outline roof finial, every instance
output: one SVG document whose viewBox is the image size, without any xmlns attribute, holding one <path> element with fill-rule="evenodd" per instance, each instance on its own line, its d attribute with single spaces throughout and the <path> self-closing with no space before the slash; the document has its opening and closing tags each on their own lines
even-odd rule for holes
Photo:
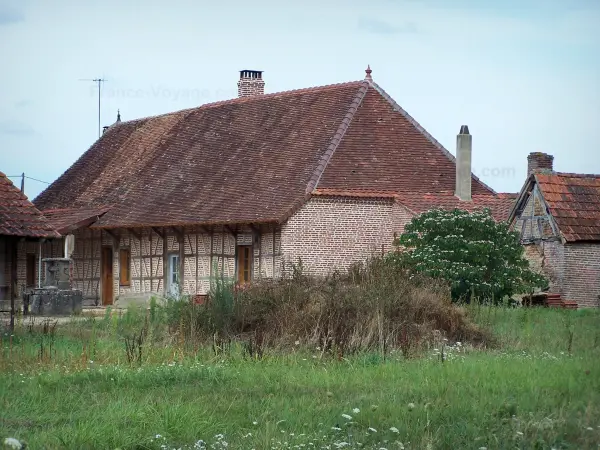
<svg viewBox="0 0 600 450">
<path fill-rule="evenodd" d="M 121 122 L 120 110 L 118 108 L 117 118 L 116 122 Z"/>
<path fill-rule="evenodd" d="M 371 75 L 372 71 L 370 67 L 370 65 L 369 64 L 366 70 L 365 69 L 366 74 L 365 79 L 370 80 L 372 80 L 372 76 Z"/>
</svg>

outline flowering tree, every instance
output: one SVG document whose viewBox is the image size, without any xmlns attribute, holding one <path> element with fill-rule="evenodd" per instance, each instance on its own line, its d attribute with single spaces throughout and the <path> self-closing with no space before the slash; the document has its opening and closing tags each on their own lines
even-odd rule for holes
<svg viewBox="0 0 600 450">
<path fill-rule="evenodd" d="M 517 233 L 510 230 L 508 224 L 495 221 L 488 210 L 470 213 L 466 211 L 456 209 L 451 211 L 443 210 L 432 210 L 414 217 L 406 226 L 404 232 L 395 242 L 398 250 L 389 256 L 412 271 L 422 273 L 431 277 L 445 279 L 450 283 L 454 300 L 470 300 L 473 295 L 483 301 L 501 302 L 504 297 L 519 293 L 532 292 L 535 287 L 545 287 L 547 283 L 546 279 L 530 269 Z"/>
</svg>

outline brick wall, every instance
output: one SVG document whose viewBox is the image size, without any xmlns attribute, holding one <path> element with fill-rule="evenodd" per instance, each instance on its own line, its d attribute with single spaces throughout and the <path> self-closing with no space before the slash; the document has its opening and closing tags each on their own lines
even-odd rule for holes
<svg viewBox="0 0 600 450">
<path fill-rule="evenodd" d="M 281 233 L 282 254 L 287 268 L 292 263 L 297 263 L 299 257 L 308 273 L 317 274 L 326 274 L 334 268 L 345 268 L 356 262 L 391 250 L 395 231 L 399 235 L 412 216 L 405 208 L 389 200 L 324 197 L 313 197 L 283 225 Z"/>
<path fill-rule="evenodd" d="M 600 243 L 574 243 L 564 245 L 565 264 L 563 297 L 569 300 L 576 301 L 579 307 L 596 307 L 600 306 L 599 295 L 600 297 Z"/>
<path fill-rule="evenodd" d="M 541 241 L 534 243 L 524 245 L 526 258 L 529 262 L 532 270 L 543 274 L 549 279 L 550 285 L 550 292 L 563 294 L 564 280 L 564 269 L 565 265 L 564 252 L 564 248 L 561 242 L 556 240 L 550 241 Z"/>
<path fill-rule="evenodd" d="M 600 244 L 585 243 L 563 244 L 559 241 L 552 241 L 542 241 L 525 245 L 525 256 L 529 261 L 532 269 L 547 276 L 550 282 L 550 291 L 561 294 L 564 299 L 577 302 L 580 307 L 600 307 Z"/>
</svg>

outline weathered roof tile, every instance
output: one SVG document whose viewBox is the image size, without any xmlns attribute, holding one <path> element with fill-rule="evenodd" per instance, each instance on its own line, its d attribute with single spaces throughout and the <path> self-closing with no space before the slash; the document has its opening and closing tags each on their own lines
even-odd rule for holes
<svg viewBox="0 0 600 450">
<path fill-rule="evenodd" d="M 535 179 L 553 217 L 561 233 L 567 242 L 582 241 L 600 241 L 600 175 L 577 174 L 556 172 L 551 174 L 541 173 L 535 173 Z"/>
<path fill-rule="evenodd" d="M 31 237 L 43 237 L 50 238 L 59 237 L 59 234 L 50 226 L 45 218 L 41 213 L 13 183 L 8 179 L 4 173 L 0 172 L 0 235 L 10 236 Z"/>
</svg>

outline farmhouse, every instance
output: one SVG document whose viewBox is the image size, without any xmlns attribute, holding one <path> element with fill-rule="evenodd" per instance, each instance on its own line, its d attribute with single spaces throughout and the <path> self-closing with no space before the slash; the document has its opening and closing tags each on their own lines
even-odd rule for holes
<svg viewBox="0 0 600 450">
<path fill-rule="evenodd" d="M 528 177 L 509 216 L 510 223 L 521 235 L 521 241 L 526 250 L 526 255 L 532 267 L 544 273 L 550 280 L 550 291 L 559 293 L 563 299 L 577 302 L 579 307 L 600 306 L 600 175 L 594 175 L 553 172 L 553 156 L 542 153 L 531 153 L 528 157 Z"/>
<path fill-rule="evenodd" d="M 262 277 L 278 277 L 300 260 L 307 272 L 319 275 L 391 249 L 394 237 L 414 214 L 436 207 L 474 209 L 489 207 L 498 220 L 506 220 L 515 198 L 498 194 L 471 174 L 471 134 L 463 125 L 457 138 L 457 159 L 424 129 L 373 80 L 369 67 L 364 80 L 265 95 L 262 71 L 241 70 L 237 98 L 149 118 L 116 122 L 61 176 L 34 201 L 62 235 L 74 234 L 74 287 L 83 291 L 88 303 L 105 304 L 139 293 L 181 293 L 200 296 L 206 294 L 214 277 L 225 277 L 243 283 Z"/>
<path fill-rule="evenodd" d="M 36 287 L 39 275 L 37 271 L 39 256 L 52 252 L 52 246 L 61 246 L 60 234 L 52 228 L 40 212 L 12 182 L 6 177 L 4 173 L 0 172 L 0 311 L 7 311 L 12 308 L 19 291 L 19 284 L 26 287 Z M 21 266 L 21 272 L 19 275 L 18 260 Z"/>
</svg>

